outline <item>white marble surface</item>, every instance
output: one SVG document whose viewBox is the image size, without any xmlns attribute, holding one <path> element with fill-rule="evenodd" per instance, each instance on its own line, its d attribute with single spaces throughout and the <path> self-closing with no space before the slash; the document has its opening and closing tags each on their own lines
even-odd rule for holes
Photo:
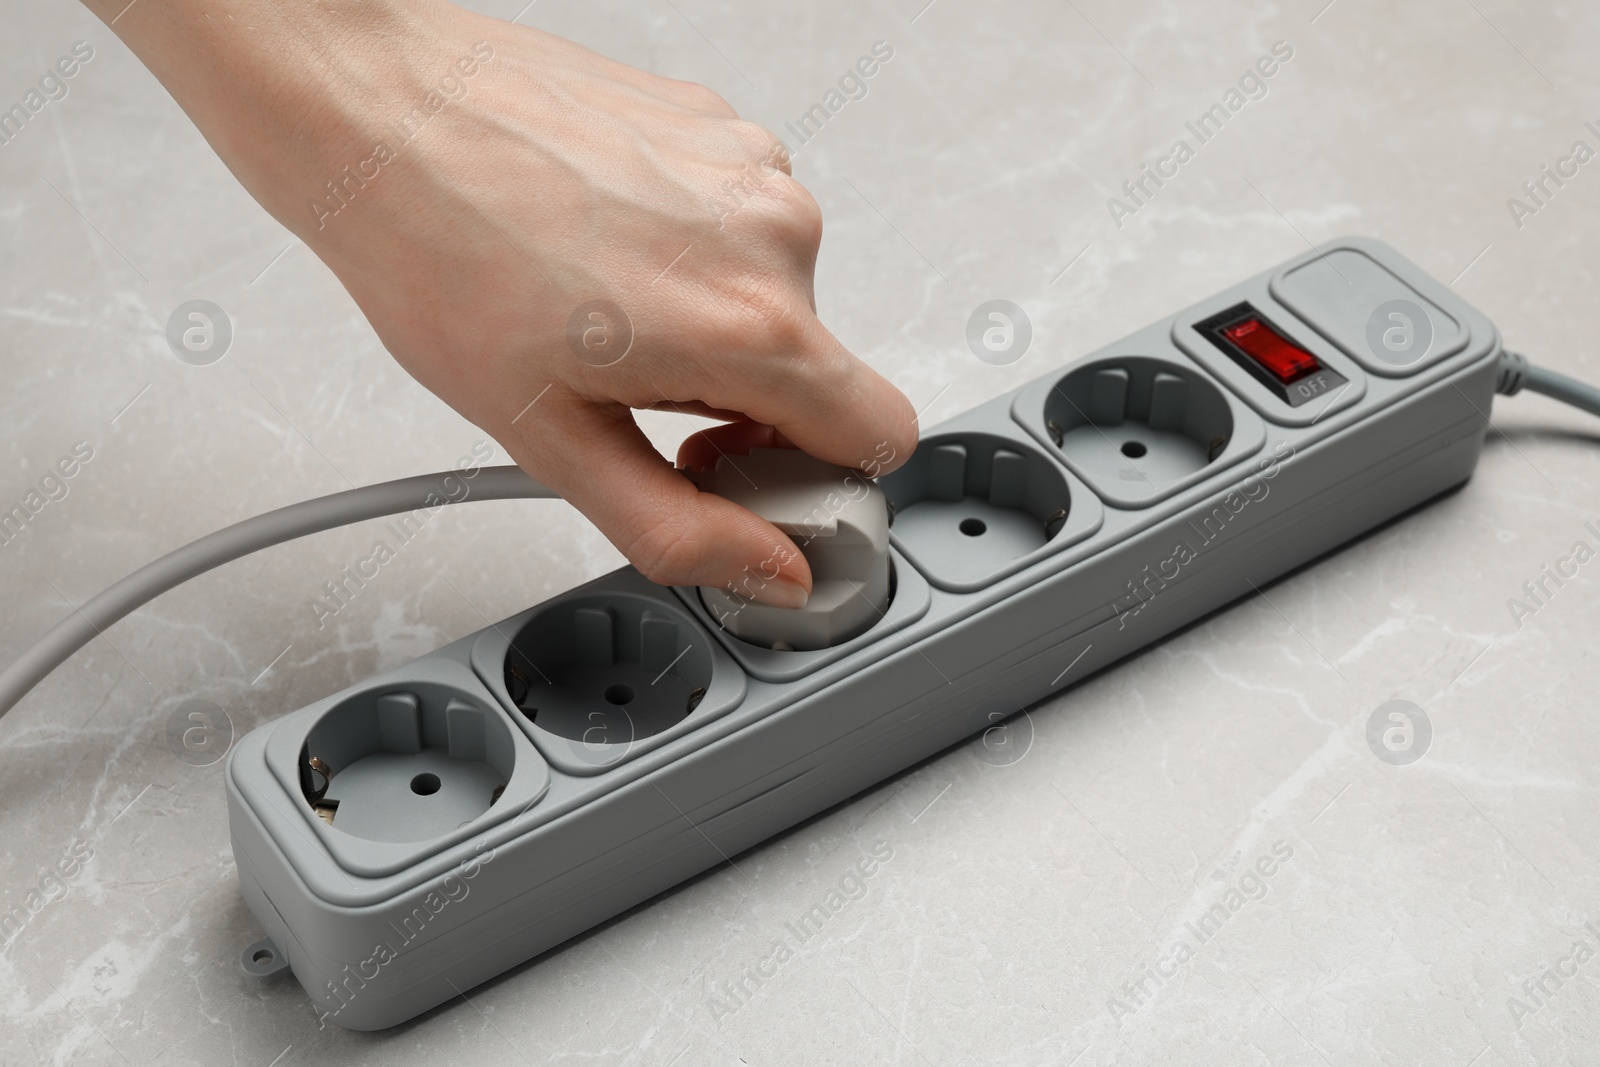
<svg viewBox="0 0 1600 1067">
<path fill-rule="evenodd" d="M 223 705 L 239 732 L 613 567 L 619 557 L 568 509 L 535 503 L 480 504 L 444 515 L 326 630 L 308 606 L 321 582 L 366 545 L 359 528 L 280 548 L 195 581 L 109 630 L 0 723 L 0 904 L 52 897 L 0 953 L 0 1062 L 7 1064 L 1219 1064 L 1584 1064 L 1600 1053 L 1600 956 L 1517 1019 L 1507 1000 L 1600 929 L 1598 562 L 1518 628 L 1506 602 L 1600 518 L 1600 423 L 1537 397 L 1501 401 L 1480 469 L 1466 488 L 1032 711 L 1027 756 L 1005 767 L 958 748 L 458 1002 L 385 1034 L 324 1031 L 295 983 L 252 985 L 234 959 L 259 932 L 237 894 L 218 765 L 191 767 L 167 746 L 166 720 L 187 699 Z M 775 128 L 809 108 L 875 40 L 891 41 L 895 59 L 797 158 L 829 221 L 817 283 L 824 319 L 937 421 L 1327 238 L 1354 231 L 1388 239 L 1491 315 L 1513 346 L 1555 367 L 1599 382 L 1600 162 L 1590 164 L 1519 230 L 1505 202 L 1600 120 L 1600 13 L 1593 5 L 1502 0 L 1295 0 L 1290 4 L 934 1 L 539 0 L 521 17 L 640 66 L 713 85 L 746 114 Z M 69 608 L 157 553 L 237 519 L 305 496 L 451 464 L 480 436 L 395 367 L 331 274 L 248 199 L 152 78 L 92 17 L 63 0 L 6 0 L 0 37 L 0 103 L 11 103 L 80 38 L 96 57 L 0 155 L 0 505 L 10 507 L 80 440 L 94 457 L 0 555 L 0 657 L 13 655 Z M 1224 132 L 1119 230 L 1105 201 L 1280 39 L 1295 55 Z M 731 1014 L 708 999 L 755 961 L 878 840 L 895 850 L 865 892 Z M 1266 887 L 1131 1015 L 1110 1004 L 1277 841 L 1292 852 Z M 1038 331 L 1029 356 L 1005 369 L 974 360 L 961 336 L 970 309 L 995 296 L 1022 303 Z M 197 296 L 224 306 L 238 330 L 229 355 L 209 368 L 179 363 L 162 338 L 172 308 Z M 1390 767 L 1368 751 L 1363 728 L 1374 707 L 1398 696 L 1425 708 L 1436 735 L 1420 763 Z M 687 428 L 664 416 L 650 426 L 665 449 Z M 477 0 L 507 18 L 524 0 Z"/>
</svg>

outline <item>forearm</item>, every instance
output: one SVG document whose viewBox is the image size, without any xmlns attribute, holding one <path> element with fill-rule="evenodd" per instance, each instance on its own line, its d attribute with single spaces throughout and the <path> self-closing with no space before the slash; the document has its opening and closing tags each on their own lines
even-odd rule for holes
<svg viewBox="0 0 1600 1067">
<path fill-rule="evenodd" d="M 430 22 L 444 16 L 451 5 L 432 0 L 137 0 L 84 0 L 86 5 L 113 29 L 168 91 L 242 183 L 275 217 L 303 236 L 317 224 L 305 201 L 359 151 L 372 148 L 371 130 L 382 123 L 388 100 L 397 107 L 423 84 L 438 81 L 439 71 L 451 62 L 430 45 Z"/>
</svg>

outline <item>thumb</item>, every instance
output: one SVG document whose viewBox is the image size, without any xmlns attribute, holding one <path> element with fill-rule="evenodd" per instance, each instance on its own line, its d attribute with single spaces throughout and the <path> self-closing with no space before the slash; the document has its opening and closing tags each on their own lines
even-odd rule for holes
<svg viewBox="0 0 1600 1067">
<path fill-rule="evenodd" d="M 767 520 L 715 494 L 703 493 L 653 447 L 635 422 L 630 408 L 620 404 L 596 404 L 575 398 L 551 412 L 540 430 L 515 436 L 504 444 L 514 461 L 577 507 L 644 576 L 661 585 L 714 586 L 766 605 L 793 609 L 805 605 L 813 581 L 808 564 L 793 541 Z"/>
</svg>

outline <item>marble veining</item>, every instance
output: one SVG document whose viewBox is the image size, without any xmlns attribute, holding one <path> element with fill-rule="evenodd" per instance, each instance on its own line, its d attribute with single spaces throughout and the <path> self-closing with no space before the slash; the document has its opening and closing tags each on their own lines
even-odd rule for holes
<svg viewBox="0 0 1600 1067">
<path fill-rule="evenodd" d="M 1006 759 L 977 741 L 945 754 L 414 1022 L 378 1035 L 324 1028 L 296 984 L 247 980 L 235 958 L 260 932 L 238 897 L 218 763 L 189 762 L 169 742 L 173 714 L 197 698 L 224 708 L 232 736 L 614 567 L 621 557 L 560 503 L 502 502 L 446 510 L 325 625 L 312 608 L 321 582 L 370 546 L 372 528 L 330 532 L 218 570 L 115 625 L 0 722 L 0 903 L 27 916 L 0 949 L 0 1061 L 9 1064 L 705 1064 L 1547 1064 L 1591 1062 L 1600 1046 L 1600 849 L 1596 849 L 1600 570 L 1585 567 L 1529 615 L 1507 605 L 1600 519 L 1600 424 L 1541 398 L 1501 400 L 1477 475 L 1462 489 L 1016 718 Z M 1512 209 L 1524 183 L 1600 122 L 1600 11 L 1589 5 L 1298 0 L 1274 4 L 904 0 L 545 2 L 520 17 L 630 63 L 713 86 L 746 115 L 780 132 L 876 40 L 893 42 L 894 60 L 796 155 L 828 221 L 816 287 L 823 320 L 938 422 L 1319 242 L 1353 231 L 1388 240 L 1482 309 L 1530 359 L 1600 382 L 1593 287 L 1600 264 L 1600 180 L 1584 169 L 1534 213 Z M 1 154 L 0 504 L 22 500 L 50 465 L 84 441 L 95 456 L 0 552 L 0 657 L 14 654 L 78 602 L 159 553 L 235 520 L 309 495 L 450 465 L 483 437 L 395 367 L 332 274 L 243 194 L 166 94 L 103 26 L 75 4 L 14 0 L 0 42 L 0 101 L 22 93 L 52 56 L 85 39 L 96 58 Z M 1124 187 L 1280 40 L 1294 58 L 1136 212 L 1115 211 Z M 218 302 L 236 325 L 232 350 L 212 367 L 178 362 L 162 337 L 170 310 L 195 297 Z M 1018 302 L 1034 322 L 1033 348 L 1010 367 L 980 363 L 963 343 L 967 315 L 994 297 Z M 1367 745 L 1368 716 L 1397 697 L 1422 706 L 1434 733 L 1422 760 L 1392 766 Z M 893 854 L 835 916 L 802 941 L 789 926 L 876 847 Z M 691 426 L 676 415 L 647 414 L 645 430 L 668 452 Z M 523 0 L 474 0 L 483 11 L 511 18 Z"/>
</svg>

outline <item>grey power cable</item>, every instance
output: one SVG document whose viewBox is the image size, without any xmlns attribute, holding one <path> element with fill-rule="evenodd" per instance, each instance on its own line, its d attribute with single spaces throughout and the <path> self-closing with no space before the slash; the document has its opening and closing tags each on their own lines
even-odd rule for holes
<svg viewBox="0 0 1600 1067">
<path fill-rule="evenodd" d="M 1600 416 L 1600 389 L 1564 375 L 1532 364 L 1524 356 L 1508 350 L 1502 356 L 1496 391 L 1503 395 L 1512 396 L 1524 389 L 1547 396 Z"/>
<path fill-rule="evenodd" d="M 61 622 L 0 673 L 0 716 L 4 715 L 39 682 L 102 631 L 157 596 L 209 570 L 262 549 L 315 533 L 378 517 L 467 501 L 507 499 L 553 498 L 558 496 L 513 465 L 482 468 L 470 476 L 461 471 L 447 471 L 370 485 L 290 505 L 234 524 L 164 555 L 105 589 Z"/>
</svg>

